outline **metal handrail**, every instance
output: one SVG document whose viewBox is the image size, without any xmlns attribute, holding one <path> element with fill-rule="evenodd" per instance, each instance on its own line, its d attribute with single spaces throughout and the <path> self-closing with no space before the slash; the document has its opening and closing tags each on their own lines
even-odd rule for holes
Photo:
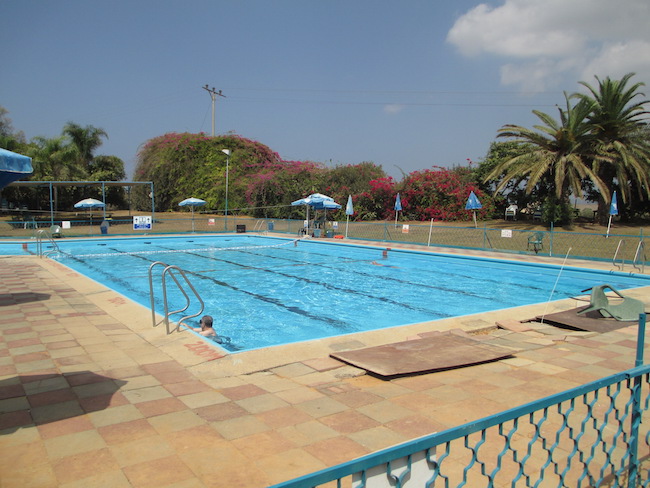
<svg viewBox="0 0 650 488">
<path fill-rule="evenodd" d="M 190 288 L 194 295 L 201 305 L 200 309 L 197 313 L 184 316 L 180 319 L 174 331 L 178 331 L 180 326 L 184 321 L 198 316 L 203 313 L 205 306 L 204 302 L 199 294 L 191 283 L 182 269 L 174 265 L 168 265 L 162 262 L 158 261 L 151 264 L 149 270 L 150 300 L 151 305 L 153 326 L 156 327 L 160 323 L 156 323 L 154 299 L 153 280 L 152 276 L 153 268 L 157 265 L 165 266 L 163 271 L 161 280 L 163 296 L 164 312 L 164 320 L 167 335 L 171 333 L 169 321 L 170 316 L 178 313 L 185 312 L 191 304 L 191 300 L 185 289 L 173 271 L 177 271 L 184 280 L 186 285 Z M 169 305 L 167 297 L 167 288 L 166 279 L 167 273 L 173 279 L 179 289 L 186 299 L 186 305 L 178 310 L 169 311 Z"/>
<path fill-rule="evenodd" d="M 638 269 L 642 273 L 644 273 L 645 262 L 646 260 L 645 250 L 645 246 L 643 240 L 641 240 L 638 245 L 636 251 L 634 259 L 632 264 L 634 268 Z M 639 258 L 641 258 L 641 266 L 638 266 Z"/>
<path fill-rule="evenodd" d="M 613 266 L 623 271 L 625 262 L 623 258 L 621 258 L 621 263 L 620 267 L 616 262 L 616 259 L 620 250 L 624 247 L 625 240 L 621 239 L 618 244 L 612 262 Z"/>
<path fill-rule="evenodd" d="M 60 252 L 58 245 L 54 240 L 53 237 L 49 231 L 41 229 L 36 232 L 36 252 L 38 256 L 42 258 L 43 256 L 51 254 L 51 253 Z M 50 244 L 51 244 L 53 249 L 47 251 L 43 251 L 43 236 L 45 236 Z"/>
</svg>

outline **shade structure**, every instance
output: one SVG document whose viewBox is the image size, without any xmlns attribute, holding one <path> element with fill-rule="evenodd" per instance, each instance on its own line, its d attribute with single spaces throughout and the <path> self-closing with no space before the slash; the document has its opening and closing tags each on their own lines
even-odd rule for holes
<svg viewBox="0 0 650 488">
<path fill-rule="evenodd" d="M 87 198 L 74 204 L 74 208 L 87 209 L 90 211 L 90 223 L 92 226 L 92 210 L 96 208 L 105 208 L 105 203 L 99 200 L 92 198 Z"/>
<path fill-rule="evenodd" d="M 195 229 L 194 220 L 194 208 L 197 207 L 204 206 L 206 203 L 206 201 L 197 198 L 191 197 L 181 201 L 178 206 L 188 206 L 191 208 L 192 216 L 192 233 Z"/>
<path fill-rule="evenodd" d="M 473 220 L 475 224 L 475 227 L 477 227 L 476 214 L 476 210 L 482 208 L 482 205 L 473 191 L 471 191 L 467 201 L 465 209 L 473 211 Z"/>
<path fill-rule="evenodd" d="M 26 156 L 4 149 L 0 148 L 0 190 L 12 182 L 26 177 L 32 174 L 33 170 L 30 157 Z"/>
<path fill-rule="evenodd" d="M 312 208 L 315 210 L 321 210 L 340 209 L 341 205 L 335 202 L 333 198 L 323 194 L 315 193 L 303 198 L 292 202 L 291 206 L 298 206 L 302 205 L 306 206 L 306 218 L 309 227 L 309 209 Z"/>
</svg>

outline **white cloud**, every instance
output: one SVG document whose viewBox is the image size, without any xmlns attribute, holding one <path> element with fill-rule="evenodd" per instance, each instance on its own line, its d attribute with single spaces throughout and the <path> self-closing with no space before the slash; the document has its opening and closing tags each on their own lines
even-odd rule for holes
<svg viewBox="0 0 650 488">
<path fill-rule="evenodd" d="M 504 85 L 514 85 L 526 90 L 540 90 L 557 83 L 562 76 L 569 75 L 577 81 L 592 81 L 594 75 L 618 77 L 628 72 L 637 72 L 636 81 L 650 82 L 650 4 L 647 0 L 569 0 L 505 0 L 500 6 L 478 5 L 457 19 L 447 36 L 447 41 L 456 46 L 466 57 L 492 56 L 502 60 L 501 80 Z"/>
<path fill-rule="evenodd" d="M 400 112 L 404 109 L 404 105 L 396 104 L 388 104 L 383 107 L 383 111 L 386 113 L 391 114 L 395 114 Z"/>
</svg>

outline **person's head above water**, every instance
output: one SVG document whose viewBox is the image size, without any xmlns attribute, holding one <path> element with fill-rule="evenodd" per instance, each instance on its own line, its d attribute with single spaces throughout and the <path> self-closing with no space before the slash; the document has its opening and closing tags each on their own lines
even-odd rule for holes
<svg viewBox="0 0 650 488">
<path fill-rule="evenodd" d="M 200 325 L 204 328 L 212 328 L 213 326 L 213 318 L 208 315 L 204 315 L 200 321 Z"/>
</svg>

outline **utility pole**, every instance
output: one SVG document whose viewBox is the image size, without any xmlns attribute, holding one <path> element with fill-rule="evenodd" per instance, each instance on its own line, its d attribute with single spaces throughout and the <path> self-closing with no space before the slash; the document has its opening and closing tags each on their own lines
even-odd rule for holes
<svg viewBox="0 0 650 488">
<path fill-rule="evenodd" d="M 215 101 L 217 96 L 226 97 L 222 94 L 222 90 L 216 91 L 217 90 L 213 87 L 210 89 L 207 83 L 203 88 L 210 94 L 212 102 L 212 130 L 211 134 L 213 138 L 215 135 Z"/>
</svg>

